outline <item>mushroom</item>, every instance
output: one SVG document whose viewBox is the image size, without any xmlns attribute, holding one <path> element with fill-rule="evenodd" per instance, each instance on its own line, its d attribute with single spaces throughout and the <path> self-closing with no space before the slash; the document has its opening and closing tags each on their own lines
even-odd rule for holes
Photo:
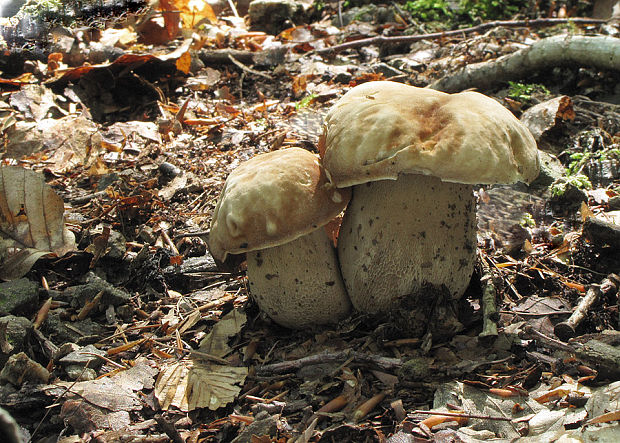
<svg viewBox="0 0 620 443">
<path fill-rule="evenodd" d="M 317 156 L 301 148 L 291 148 L 258 155 L 243 163 L 228 176 L 218 203 L 213 214 L 208 243 L 210 251 L 216 261 L 224 262 L 229 254 L 247 253 L 247 274 L 251 294 L 260 308 L 279 324 L 291 328 L 302 328 L 336 322 L 350 312 L 350 303 L 341 278 L 335 250 L 327 233 L 322 227 L 340 214 L 350 199 L 350 189 L 338 189 L 329 182 Z"/>
<path fill-rule="evenodd" d="M 427 294 L 434 289 L 448 293 L 447 300 L 457 301 L 466 290 L 473 272 L 476 250 L 476 206 L 472 184 L 531 182 L 539 173 L 538 153 L 535 141 L 527 129 L 506 109 L 494 100 L 476 92 L 452 94 L 392 82 L 378 81 L 361 84 L 347 92 L 328 112 L 320 147 L 324 166 L 336 187 L 353 187 L 351 200 L 345 213 L 338 240 L 338 255 L 346 289 L 356 310 L 368 313 L 392 311 L 401 306 L 409 307 L 428 302 Z"/>
</svg>

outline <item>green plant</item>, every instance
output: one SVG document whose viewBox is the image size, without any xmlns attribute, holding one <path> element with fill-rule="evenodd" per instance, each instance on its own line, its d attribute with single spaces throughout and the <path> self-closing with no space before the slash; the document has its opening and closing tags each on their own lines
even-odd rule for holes
<svg viewBox="0 0 620 443">
<path fill-rule="evenodd" d="M 533 217 L 530 213 L 524 213 L 521 218 L 521 219 L 519 223 L 522 227 L 533 227 L 536 225 L 535 221 Z"/>
<path fill-rule="evenodd" d="M 310 105 L 310 104 L 317 96 L 318 95 L 313 93 L 306 96 L 299 101 L 299 102 L 295 104 L 295 109 L 298 110 L 302 109 Z"/>
<path fill-rule="evenodd" d="M 446 19 L 452 18 L 453 14 L 447 2 L 442 0 L 415 0 L 413 1 L 409 1 L 404 5 L 404 9 L 410 12 L 413 18 L 424 22 L 445 20 Z"/>
<path fill-rule="evenodd" d="M 490 20 L 504 19 L 512 16 L 518 12 L 522 7 L 527 6 L 528 1 L 518 0 L 461 0 L 459 4 L 459 14 L 469 18 L 469 20 L 473 21 L 477 19 Z"/>
<path fill-rule="evenodd" d="M 580 173 L 586 163 L 591 160 L 601 161 L 613 159 L 620 159 L 620 148 L 615 147 L 611 148 L 607 148 L 593 152 L 577 152 L 570 155 L 570 162 L 567 168 L 567 176 L 575 175 Z"/>
<path fill-rule="evenodd" d="M 557 180 L 556 182 L 552 184 L 550 189 L 552 197 L 559 197 L 563 196 L 567 189 L 569 185 L 574 187 L 578 189 L 591 189 L 592 185 L 587 176 L 580 174 L 576 174 L 578 175 L 567 176 Z"/>
<path fill-rule="evenodd" d="M 21 17 L 25 15 L 36 16 L 40 14 L 46 12 L 59 11 L 65 6 L 61 0 L 33 0 L 25 3 L 20 9 L 17 15 Z"/>
<path fill-rule="evenodd" d="M 526 102 L 531 101 L 533 93 L 538 93 L 549 94 L 550 92 L 544 85 L 540 84 L 526 84 L 515 82 L 509 81 L 509 87 L 508 96 L 513 99 Z"/>
<path fill-rule="evenodd" d="M 325 7 L 326 5 L 324 0 L 315 0 L 313 4 L 314 7 L 316 11 L 322 11 Z"/>
</svg>

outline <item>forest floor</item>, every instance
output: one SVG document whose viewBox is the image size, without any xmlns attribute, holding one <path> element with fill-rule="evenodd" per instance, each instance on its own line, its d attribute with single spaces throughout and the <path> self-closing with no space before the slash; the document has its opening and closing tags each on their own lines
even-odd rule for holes
<svg viewBox="0 0 620 443">
<path fill-rule="evenodd" d="M 358 442 L 469 441 L 528 438 L 552 442 L 565 435 L 613 442 L 620 434 L 620 335 L 619 330 L 620 236 L 620 30 L 617 24 L 557 7 L 516 11 L 512 17 L 456 23 L 426 22 L 400 5 L 362 10 L 326 2 L 319 11 L 306 5 L 306 24 L 265 31 L 249 28 L 241 10 L 204 8 L 187 15 L 189 3 L 178 0 L 119 14 L 118 10 L 67 25 L 29 21 L 28 37 L 16 22 L 4 21 L 2 27 L 7 46 L 0 58 L 0 133 L 2 141 L 0 178 L 0 362 L 0 405 L 20 424 L 23 441 Z M 357 312 L 335 326 L 296 331 L 279 326 L 258 309 L 249 292 L 244 267 L 225 272 L 217 268 L 206 244 L 211 217 L 229 172 L 257 154 L 298 146 L 316 153 L 324 115 L 343 94 L 356 85 L 378 79 L 454 92 L 472 88 L 493 98 L 514 113 L 533 134 L 541 151 L 542 173 L 532 185 L 478 186 L 478 262 L 459 314 L 464 329 L 452 338 L 409 337 L 393 325 Z"/>
</svg>

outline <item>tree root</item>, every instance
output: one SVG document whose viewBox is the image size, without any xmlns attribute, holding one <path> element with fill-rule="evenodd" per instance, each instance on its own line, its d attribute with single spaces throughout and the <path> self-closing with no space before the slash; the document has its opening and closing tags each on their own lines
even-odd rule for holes
<svg viewBox="0 0 620 443">
<path fill-rule="evenodd" d="M 570 23 L 578 25 L 600 25 L 606 23 L 606 20 L 578 17 L 574 17 L 569 19 L 557 18 L 547 18 L 526 20 L 493 21 L 467 28 L 426 34 L 395 36 L 386 37 L 381 35 L 374 37 L 356 40 L 322 49 L 318 49 L 310 52 L 315 54 L 324 55 L 334 54 L 344 50 L 358 48 L 370 45 L 406 44 L 422 40 L 439 39 L 444 39 L 450 37 L 464 36 L 476 32 L 482 32 L 495 27 L 528 27 L 532 28 L 557 25 Z"/>
<path fill-rule="evenodd" d="M 591 66 L 599 69 L 616 70 L 620 71 L 620 38 L 604 36 L 583 36 L 561 35 L 546 38 L 536 42 L 529 47 L 491 61 L 473 64 L 466 67 L 454 74 L 443 78 L 431 84 L 430 88 L 446 92 L 456 92 L 470 88 L 486 89 L 502 82 L 522 78 L 535 71 L 555 66 L 577 65 L 582 66 Z"/>
</svg>

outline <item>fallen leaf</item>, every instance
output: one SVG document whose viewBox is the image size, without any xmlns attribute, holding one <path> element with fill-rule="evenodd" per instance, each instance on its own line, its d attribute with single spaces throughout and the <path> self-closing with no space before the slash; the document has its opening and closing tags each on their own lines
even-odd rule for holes
<svg viewBox="0 0 620 443">
<path fill-rule="evenodd" d="M 6 240 L 10 240 L 10 246 L 3 242 L 10 250 L 8 258 L 0 268 L 0 278 L 7 280 L 18 278 L 26 274 L 37 259 L 44 255 L 51 253 L 61 256 L 75 248 L 75 240 L 73 235 L 64 225 L 64 204 L 62 199 L 45 183 L 42 175 L 33 171 L 18 167 L 8 166 L 0 169 L 0 235 Z"/>
<path fill-rule="evenodd" d="M 235 367 L 209 364 L 197 363 L 189 372 L 187 387 L 187 406 L 189 410 L 205 407 L 214 410 L 226 405 L 234 400 L 241 390 L 248 372 L 247 367 Z"/>
<path fill-rule="evenodd" d="M 206 336 L 201 342 L 198 351 L 218 357 L 223 357 L 230 352 L 230 348 L 227 343 L 229 338 L 237 334 L 243 326 L 247 320 L 246 315 L 236 310 L 233 310 L 220 319 L 220 320 Z"/>
</svg>

